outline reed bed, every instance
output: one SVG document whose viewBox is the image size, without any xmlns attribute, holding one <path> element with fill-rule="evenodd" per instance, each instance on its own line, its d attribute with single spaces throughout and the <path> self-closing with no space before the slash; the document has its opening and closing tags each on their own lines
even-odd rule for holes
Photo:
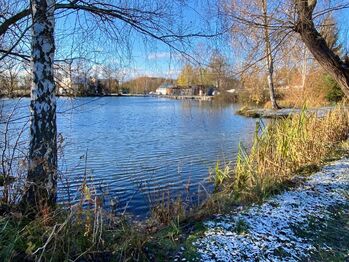
<svg viewBox="0 0 349 262">
<path fill-rule="evenodd" d="M 284 119 L 271 121 L 266 127 L 263 123 L 258 121 L 252 147 L 249 153 L 242 145 L 240 145 L 234 172 L 225 189 L 230 191 L 239 200 L 244 201 L 259 202 L 282 188 L 286 182 L 290 182 L 300 169 L 306 166 L 318 166 L 336 147 L 342 141 L 348 139 L 349 123 L 348 112 L 346 108 L 342 106 L 338 106 L 323 117 L 318 116 L 303 109 L 301 114 L 292 115 Z"/>
</svg>

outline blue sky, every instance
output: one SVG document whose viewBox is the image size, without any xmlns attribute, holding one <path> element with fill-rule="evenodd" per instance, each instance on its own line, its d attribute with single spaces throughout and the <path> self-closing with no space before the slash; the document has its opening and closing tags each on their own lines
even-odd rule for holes
<svg viewBox="0 0 349 262">
<path fill-rule="evenodd" d="M 75 14 L 62 18 L 57 19 L 56 31 L 57 37 L 58 57 L 62 54 L 70 53 L 74 56 L 82 56 L 101 63 L 112 64 L 116 64 L 120 69 L 120 75 L 124 80 L 143 75 L 176 78 L 183 64 L 187 62 L 182 56 L 166 45 L 160 42 L 149 39 L 146 42 L 143 37 L 136 33 L 123 28 L 121 23 L 119 28 L 122 32 L 119 39 L 110 39 L 103 33 L 99 32 L 93 23 L 89 18 L 80 13 L 77 21 Z M 171 25 L 177 28 L 186 28 L 186 32 L 214 33 L 219 24 L 218 18 L 215 18 L 214 6 L 218 0 L 188 0 L 184 6 L 176 6 L 176 14 L 173 18 Z M 180 49 L 193 56 L 197 61 L 201 61 L 203 64 L 207 63 L 210 57 L 210 50 L 218 49 L 228 58 L 230 63 L 234 63 L 236 58 L 233 51 L 228 38 L 211 39 L 201 38 L 189 39 L 184 46 L 176 44 Z M 344 46 L 348 48 L 348 43 L 349 9 L 336 12 L 334 16 L 338 21 L 341 32 L 340 38 Z M 67 32 L 71 32 L 77 29 L 79 31 L 67 36 Z M 338 0 L 331 3 L 346 2 L 348 1 Z M 80 31 L 81 26 L 84 30 Z"/>
<path fill-rule="evenodd" d="M 56 57 L 60 58 L 65 57 L 70 53 L 72 57 L 81 56 L 102 63 L 118 63 L 125 78 L 130 78 L 141 75 L 158 76 L 172 78 L 176 78 L 183 64 L 186 62 L 181 55 L 167 45 L 156 40 L 155 41 L 150 38 L 146 40 L 140 34 L 133 32 L 129 32 L 127 27 L 121 34 L 119 40 L 110 39 L 104 34 L 97 30 L 91 19 L 81 12 L 78 16 L 74 13 L 56 18 L 56 35 L 57 53 Z M 217 20 L 214 13 L 209 11 L 217 1 L 215 0 L 187 0 L 185 4 L 176 6 L 175 15 L 170 25 L 177 30 L 183 29 L 186 33 L 214 33 L 217 25 Z M 200 38 L 191 38 L 184 42 L 173 44 L 178 48 L 191 55 L 198 61 L 208 62 L 210 54 L 206 51 L 217 45 L 216 41 L 212 41 L 212 39 Z M 119 29 L 123 30 L 121 22 Z"/>
<path fill-rule="evenodd" d="M 346 49 L 347 52 L 349 52 L 349 9 L 345 9 L 334 13 L 334 16 L 337 21 L 339 30 L 340 30 L 340 34 L 339 37 L 344 49 Z"/>
</svg>

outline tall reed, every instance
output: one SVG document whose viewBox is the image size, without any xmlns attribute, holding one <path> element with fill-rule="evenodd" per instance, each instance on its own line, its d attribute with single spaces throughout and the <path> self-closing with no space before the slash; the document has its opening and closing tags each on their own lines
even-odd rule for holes
<svg viewBox="0 0 349 262">
<path fill-rule="evenodd" d="M 252 147 L 249 153 L 243 146 L 240 146 L 232 182 L 228 187 L 240 200 L 254 201 L 258 201 L 262 200 L 269 195 L 279 189 L 281 185 L 292 178 L 292 177 L 300 168 L 310 164 L 318 165 L 334 148 L 340 142 L 348 138 L 349 124 L 348 111 L 340 105 L 323 117 L 318 116 L 314 113 L 309 113 L 304 109 L 301 114 L 296 114 L 280 120 L 274 120 L 264 127 L 260 124 L 257 125 Z"/>
</svg>

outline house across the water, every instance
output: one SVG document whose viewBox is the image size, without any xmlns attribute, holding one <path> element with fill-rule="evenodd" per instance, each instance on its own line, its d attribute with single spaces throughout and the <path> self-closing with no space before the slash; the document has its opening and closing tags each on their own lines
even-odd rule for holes
<svg viewBox="0 0 349 262">
<path fill-rule="evenodd" d="M 172 94 L 172 90 L 174 86 L 173 84 L 166 82 L 162 84 L 156 89 L 156 94 L 159 95 L 170 95 Z"/>
<path fill-rule="evenodd" d="M 213 96 L 216 89 L 212 86 L 206 85 L 196 85 L 184 87 L 179 86 L 175 86 L 172 84 L 168 83 L 164 83 L 156 89 L 156 94 L 158 95 L 162 95 L 183 96 Z"/>
</svg>

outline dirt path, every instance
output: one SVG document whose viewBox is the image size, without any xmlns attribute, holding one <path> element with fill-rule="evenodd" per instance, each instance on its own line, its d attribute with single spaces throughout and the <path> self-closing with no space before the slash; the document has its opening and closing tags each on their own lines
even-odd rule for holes
<svg viewBox="0 0 349 262">
<path fill-rule="evenodd" d="M 236 214 L 218 216 L 214 219 L 205 223 L 207 228 L 203 237 L 197 240 L 194 244 L 197 248 L 201 261 L 349 261 L 349 159 L 342 159 L 325 167 L 319 172 L 313 175 L 300 187 L 275 196 L 260 206 L 253 206 Z"/>
</svg>

